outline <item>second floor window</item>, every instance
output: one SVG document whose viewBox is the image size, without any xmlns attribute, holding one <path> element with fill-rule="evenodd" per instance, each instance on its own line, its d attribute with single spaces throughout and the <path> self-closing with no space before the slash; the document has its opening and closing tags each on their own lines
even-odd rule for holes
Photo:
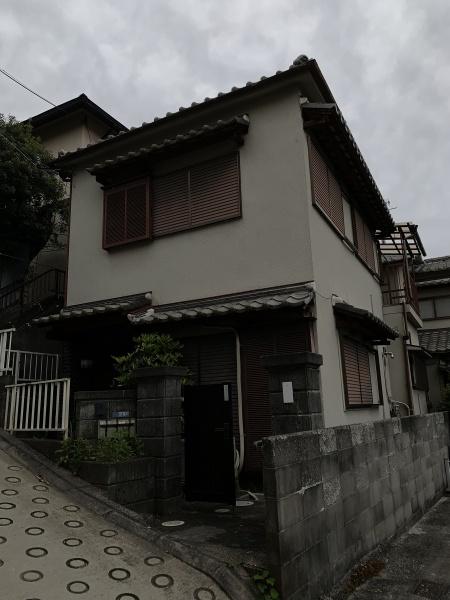
<svg viewBox="0 0 450 600">
<path fill-rule="evenodd" d="M 239 157 L 237 152 L 230 154 L 164 174 L 134 182 L 105 191 L 104 202 L 104 218 L 103 247 L 107 249 L 132 242 L 161 236 L 239 217 L 241 216 L 241 205 Z"/>
<path fill-rule="evenodd" d="M 343 193 L 341 186 L 319 150 L 309 138 L 310 167 L 313 198 L 314 202 L 343 236 L 355 246 L 359 256 L 372 271 L 378 271 L 374 241 L 370 228 L 357 210 L 353 208 Z"/>
</svg>

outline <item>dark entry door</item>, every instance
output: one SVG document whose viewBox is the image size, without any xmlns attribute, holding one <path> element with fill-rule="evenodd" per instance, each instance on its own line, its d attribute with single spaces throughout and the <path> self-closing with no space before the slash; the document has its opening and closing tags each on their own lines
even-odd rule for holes
<svg viewBox="0 0 450 600">
<path fill-rule="evenodd" d="M 185 446 L 185 492 L 187 500 L 195 500 L 221 502 L 235 504 L 234 451 L 232 427 L 232 417 L 231 384 L 216 384 L 211 385 L 185 386 L 184 391 Z"/>
</svg>

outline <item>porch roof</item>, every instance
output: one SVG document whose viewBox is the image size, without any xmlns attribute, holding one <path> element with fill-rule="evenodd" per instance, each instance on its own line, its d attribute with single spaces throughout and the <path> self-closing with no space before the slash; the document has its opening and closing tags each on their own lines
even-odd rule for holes
<svg viewBox="0 0 450 600">
<path fill-rule="evenodd" d="M 273 310 L 283 308 L 306 308 L 314 300 L 314 290 L 307 284 L 291 286 L 224 296 L 217 298 L 185 302 L 175 304 L 155 306 L 144 310 L 140 309 L 128 315 L 129 320 L 134 324 L 166 323 L 165 322 L 245 313 L 266 310 Z"/>
<path fill-rule="evenodd" d="M 393 329 L 389 326 L 381 319 L 368 310 L 358 308 L 344 302 L 340 302 L 334 305 L 334 310 L 337 315 L 346 318 L 352 327 L 356 328 L 359 332 L 365 334 L 372 342 L 389 343 L 386 341 L 395 339 L 399 336 L 398 332 Z"/>
<path fill-rule="evenodd" d="M 421 347 L 431 353 L 450 353 L 450 328 L 444 328 L 440 329 L 426 329 L 419 331 L 419 339 Z"/>
<path fill-rule="evenodd" d="M 57 313 L 46 316 L 33 319 L 33 324 L 42 325 L 52 323 L 63 320 L 84 317 L 96 316 L 108 313 L 121 312 L 127 312 L 144 305 L 148 305 L 151 301 L 151 292 L 114 298 L 76 305 L 66 306 Z"/>
<path fill-rule="evenodd" d="M 418 287 L 422 287 L 448 285 L 450 284 L 450 276 L 445 278 L 434 279 L 430 280 L 416 281 L 416 286 Z"/>
</svg>

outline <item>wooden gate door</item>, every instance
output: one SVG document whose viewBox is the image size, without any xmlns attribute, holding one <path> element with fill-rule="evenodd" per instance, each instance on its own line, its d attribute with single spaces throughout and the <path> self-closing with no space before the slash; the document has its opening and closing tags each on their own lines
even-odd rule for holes
<svg viewBox="0 0 450 600">
<path fill-rule="evenodd" d="M 184 391 L 185 446 L 185 494 L 187 500 L 219 502 L 235 504 L 234 449 L 232 419 L 231 384 L 215 384 L 208 385 L 185 386 Z"/>
</svg>

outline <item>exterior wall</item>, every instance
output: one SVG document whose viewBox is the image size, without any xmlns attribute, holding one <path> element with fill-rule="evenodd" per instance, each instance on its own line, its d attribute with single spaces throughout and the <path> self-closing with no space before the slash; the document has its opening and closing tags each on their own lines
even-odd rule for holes
<svg viewBox="0 0 450 600">
<path fill-rule="evenodd" d="M 68 305 L 152 290 L 155 304 L 200 298 L 291 283 L 310 281 L 313 277 L 308 225 L 308 212 L 305 193 L 307 164 L 303 157 L 304 147 L 299 104 L 296 93 L 238 108 L 250 113 L 250 130 L 240 151 L 242 204 L 242 219 L 166 236 L 147 243 L 130 245 L 108 252 L 102 250 L 103 194 L 100 186 L 85 170 L 75 173 L 73 184 L 69 257 Z"/>
<path fill-rule="evenodd" d="M 379 283 L 365 266 L 342 240 L 312 202 L 307 153 L 305 149 L 304 156 L 307 172 L 307 187 L 312 255 L 313 261 L 314 278 L 316 285 L 316 306 L 317 318 L 316 339 L 317 345 L 314 350 L 323 356 L 322 379 L 322 392 L 325 426 L 330 426 L 368 421 L 386 418 L 389 414 L 387 402 L 386 380 L 390 375 L 384 376 L 384 363 L 379 349 L 382 388 L 386 406 L 374 407 L 366 409 L 346 409 L 339 340 L 332 303 L 332 297 L 336 296 L 356 307 L 372 311 L 378 318 L 383 318 L 381 288 Z M 303 142 L 306 149 L 306 139 L 303 133 Z"/>
<path fill-rule="evenodd" d="M 416 519 L 443 494 L 447 486 L 444 460 L 448 458 L 449 428 L 448 412 L 339 427 L 264 439 L 264 481 L 266 505 L 266 526 L 269 563 L 284 600 L 317 597 L 338 582 L 353 564 L 365 554 Z"/>
</svg>

